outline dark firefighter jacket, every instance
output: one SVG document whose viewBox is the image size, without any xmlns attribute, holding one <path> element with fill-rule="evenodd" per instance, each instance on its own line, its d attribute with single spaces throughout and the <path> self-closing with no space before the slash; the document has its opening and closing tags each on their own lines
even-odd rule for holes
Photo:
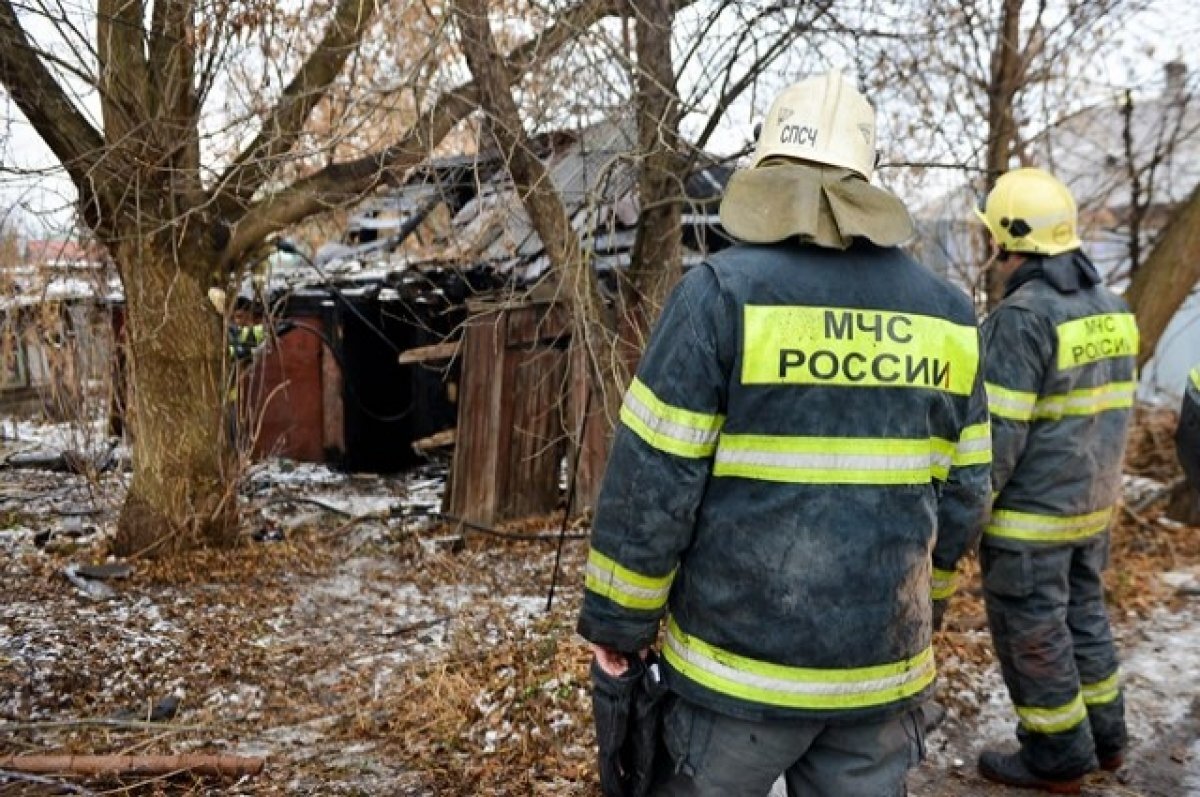
<svg viewBox="0 0 1200 797">
<path fill-rule="evenodd" d="M 924 698 L 936 675 L 930 643 L 931 557 L 947 577 L 986 517 L 990 444 L 977 329 L 969 298 L 894 248 L 879 248 L 861 241 L 845 251 L 792 244 L 732 247 L 687 273 L 670 298 L 625 398 L 595 517 L 579 631 L 590 641 L 628 652 L 650 646 L 667 614 L 663 654 L 672 691 L 712 710 L 752 720 L 809 716 L 834 720 L 896 714 Z"/>
<path fill-rule="evenodd" d="M 1176 436 L 1176 442 L 1178 458 L 1192 487 L 1200 492 L 1200 365 L 1190 372 L 1183 400 Z"/>
<path fill-rule="evenodd" d="M 982 325 L 985 346 L 987 392 L 992 421 L 994 505 L 985 533 L 988 544 L 1004 547 L 1073 544 L 1106 532 L 1121 488 L 1121 465 L 1134 394 L 1138 334 L 1136 322 L 1124 301 L 1103 287 L 1091 262 L 1078 250 L 1050 258 L 1036 258 L 1022 265 L 1009 280 L 1004 300 Z"/>
</svg>

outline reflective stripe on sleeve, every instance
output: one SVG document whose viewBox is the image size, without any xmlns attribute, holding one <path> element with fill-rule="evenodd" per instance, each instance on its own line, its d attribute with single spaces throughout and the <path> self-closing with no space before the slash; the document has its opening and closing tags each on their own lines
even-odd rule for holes
<svg viewBox="0 0 1200 797">
<path fill-rule="evenodd" d="M 956 590 L 956 572 L 952 570 L 942 570 L 935 567 L 932 571 L 931 584 L 931 598 L 934 600 L 942 600 L 950 598 Z"/>
<path fill-rule="evenodd" d="M 692 411 L 670 405 L 660 399 L 641 381 L 635 377 L 625 395 L 620 414 L 621 421 L 651 447 L 683 457 L 700 458 L 711 456 L 715 448 L 720 429 L 724 422 L 723 416 Z"/>
<path fill-rule="evenodd" d="M 1082 696 L 1078 694 L 1070 702 L 1061 706 L 1048 708 L 1019 706 L 1015 707 L 1022 726 L 1029 731 L 1046 734 L 1060 733 L 1074 728 L 1086 719 L 1087 713 Z"/>
<path fill-rule="evenodd" d="M 1089 706 L 1104 705 L 1114 701 L 1120 696 L 1120 674 L 1119 670 L 1108 677 L 1098 682 L 1090 684 L 1082 684 L 1082 695 L 1084 703 Z"/>
<path fill-rule="evenodd" d="M 954 451 L 952 467 L 960 467 L 992 463 L 992 450 L 990 428 L 990 423 L 982 423 L 966 427 L 961 434 Z"/>
<path fill-rule="evenodd" d="M 665 607 L 675 571 L 660 577 L 640 574 L 623 567 L 611 559 L 592 548 L 589 552 L 586 568 L 586 589 L 629 609 L 644 610 L 656 610 Z"/>
<path fill-rule="evenodd" d="M 1125 409 L 1133 406 L 1136 384 L 1131 381 L 1110 383 L 1099 387 L 1077 389 L 1064 394 L 1046 396 L 1037 401 L 1033 414 L 1034 420 L 1055 420 L 1065 416 L 1088 416 L 1115 409 Z"/>
<path fill-rule="evenodd" d="M 1013 390 L 988 382 L 984 384 L 987 394 L 990 413 L 994 416 L 1015 421 L 1029 421 L 1033 416 L 1038 397 L 1037 393 Z"/>
<path fill-rule="evenodd" d="M 1038 542 L 1067 542 L 1080 540 L 1104 532 L 1110 523 L 1112 507 L 1095 512 L 1073 516 L 1055 516 L 1000 509 L 994 510 L 985 533 L 995 537 Z"/>
<path fill-rule="evenodd" d="M 945 480 L 956 452 L 954 444 L 940 438 L 903 439 L 877 438 L 805 437 L 722 434 L 718 443 L 713 473 L 720 477 L 738 477 L 779 482 L 817 484 L 901 485 L 926 484 L 935 479 Z"/>
<path fill-rule="evenodd" d="M 668 622 L 664 653 L 671 666 L 682 675 L 718 693 L 759 704 L 798 709 L 852 709 L 883 705 L 900 701 L 918 694 L 935 680 L 936 670 L 931 647 L 906 660 L 861 668 L 821 669 L 786 666 L 744 657 L 716 647 L 682 631 L 671 617 Z"/>
</svg>

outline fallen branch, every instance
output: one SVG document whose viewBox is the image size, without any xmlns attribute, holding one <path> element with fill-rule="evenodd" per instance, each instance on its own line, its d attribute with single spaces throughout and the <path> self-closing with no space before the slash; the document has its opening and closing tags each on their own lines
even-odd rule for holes
<svg viewBox="0 0 1200 797">
<path fill-rule="evenodd" d="M 182 755 L 155 755 L 133 756 L 109 755 L 27 755 L 0 757 L 0 769 L 39 774 L 71 774 L 93 776 L 165 775 L 184 772 L 217 777 L 240 777 L 260 774 L 265 764 L 265 758 L 228 755 L 210 755 L 186 754 Z"/>
<path fill-rule="evenodd" d="M 67 720 L 50 720 L 20 723 L 10 722 L 0 722 L 0 732 L 16 732 L 57 730 L 90 727 L 103 727 L 121 729 L 146 729 L 163 730 L 180 733 L 212 729 L 212 725 L 191 724 L 187 725 L 172 725 L 141 719 L 103 718 L 80 718 Z"/>
</svg>

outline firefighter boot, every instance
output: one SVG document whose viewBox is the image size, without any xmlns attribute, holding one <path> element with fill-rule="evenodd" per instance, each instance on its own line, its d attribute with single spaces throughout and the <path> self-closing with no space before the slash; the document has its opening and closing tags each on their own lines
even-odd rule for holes
<svg viewBox="0 0 1200 797">
<path fill-rule="evenodd" d="M 1082 789 L 1082 777 L 1062 780 L 1044 778 L 1031 771 L 1022 760 L 1019 753 L 1004 753 L 997 751 L 985 751 L 979 755 L 978 771 L 985 779 L 1017 788 L 1036 789 L 1056 794 L 1080 794 Z"/>
</svg>

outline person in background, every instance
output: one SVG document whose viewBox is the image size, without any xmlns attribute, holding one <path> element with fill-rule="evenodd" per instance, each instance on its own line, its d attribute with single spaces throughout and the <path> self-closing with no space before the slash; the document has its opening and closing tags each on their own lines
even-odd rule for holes
<svg viewBox="0 0 1200 797">
<path fill-rule="evenodd" d="M 986 383 L 993 442 L 993 509 L 981 541 L 980 560 L 989 625 L 1003 675 L 1019 719 L 1017 752 L 984 751 L 978 761 L 983 777 L 1009 786 L 1079 794 L 1082 776 L 1098 767 L 1112 771 L 1121 766 L 1127 738 L 1118 660 L 1106 611 L 1101 573 L 1108 561 L 1109 530 L 1122 487 L 1121 467 L 1133 405 L 1138 334 L 1135 319 L 1122 299 L 1104 287 L 1094 266 L 1081 249 L 1074 198 L 1063 184 L 1042 169 L 1022 168 L 1000 176 L 979 214 L 991 235 L 998 264 L 1007 276 L 1004 299 L 983 323 Z"/>
<path fill-rule="evenodd" d="M 239 295 L 235 300 L 229 322 L 226 326 L 227 349 L 232 365 L 226 397 L 226 431 L 229 441 L 240 450 L 242 444 L 248 442 L 239 438 L 239 430 L 243 426 L 241 414 L 245 408 L 239 404 L 240 386 L 255 355 L 268 338 L 268 327 L 255 311 L 256 305 L 251 298 Z M 226 311 L 226 295 L 222 289 L 213 287 L 209 290 L 208 297 L 215 310 L 224 318 Z M 285 319 L 275 322 L 269 329 L 277 337 L 282 337 L 294 328 L 294 322 Z"/>
</svg>

